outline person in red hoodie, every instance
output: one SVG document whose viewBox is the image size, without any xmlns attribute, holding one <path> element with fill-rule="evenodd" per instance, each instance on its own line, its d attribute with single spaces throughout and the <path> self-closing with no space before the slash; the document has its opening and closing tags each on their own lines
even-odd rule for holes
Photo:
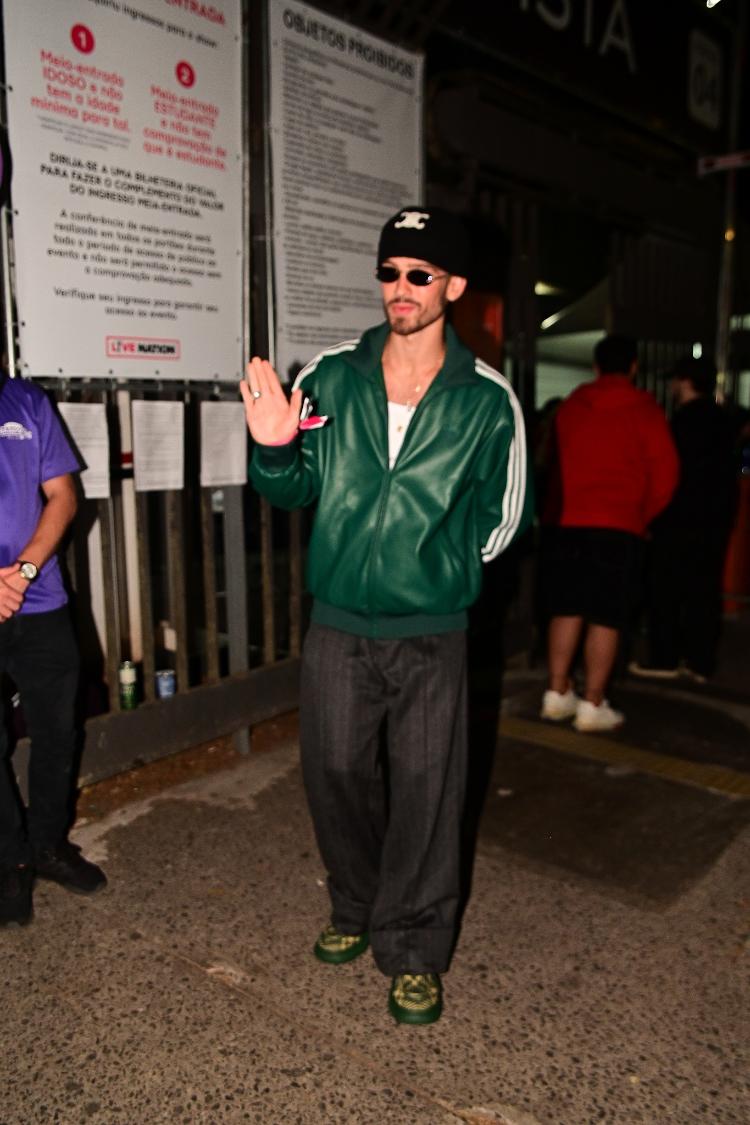
<svg viewBox="0 0 750 1125">
<path fill-rule="evenodd" d="M 625 716 L 611 707 L 605 695 L 617 654 L 620 635 L 632 608 L 634 591 L 639 578 L 642 541 L 651 522 L 667 505 L 678 483 L 679 459 L 664 412 L 650 394 L 633 386 L 637 368 L 636 342 L 620 335 L 602 337 L 594 349 L 595 380 L 577 388 L 559 407 L 555 422 L 556 465 L 543 514 L 541 589 L 550 619 L 548 642 L 549 686 L 543 697 L 541 717 L 557 721 L 572 718 L 578 731 L 612 730 L 621 725 Z M 571 670 L 581 641 L 583 645 L 584 687 L 582 698 L 575 691 Z"/>
</svg>

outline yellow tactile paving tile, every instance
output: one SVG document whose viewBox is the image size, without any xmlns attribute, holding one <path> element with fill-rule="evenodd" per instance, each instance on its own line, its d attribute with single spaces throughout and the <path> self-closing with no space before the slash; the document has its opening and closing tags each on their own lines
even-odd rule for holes
<svg viewBox="0 0 750 1125">
<path fill-rule="evenodd" d="M 499 728 L 501 736 L 575 755 L 611 765 L 624 766 L 660 778 L 737 798 L 750 798 L 750 774 L 709 763 L 695 762 L 661 754 L 595 735 L 579 733 L 569 726 L 559 726 L 512 716 L 502 716 Z"/>
</svg>

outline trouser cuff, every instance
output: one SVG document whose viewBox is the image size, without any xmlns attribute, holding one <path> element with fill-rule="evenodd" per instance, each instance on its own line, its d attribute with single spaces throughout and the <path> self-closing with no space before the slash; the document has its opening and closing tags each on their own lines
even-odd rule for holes
<svg viewBox="0 0 750 1125">
<path fill-rule="evenodd" d="M 370 937 L 372 953 L 377 966 L 387 977 L 405 973 L 444 973 L 448 970 L 455 942 L 455 933 L 453 929 L 411 929 L 400 930 L 371 931 Z"/>
</svg>

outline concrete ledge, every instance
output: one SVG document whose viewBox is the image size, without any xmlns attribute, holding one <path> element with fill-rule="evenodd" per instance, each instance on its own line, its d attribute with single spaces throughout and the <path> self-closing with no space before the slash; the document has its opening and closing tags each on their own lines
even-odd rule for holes
<svg viewBox="0 0 750 1125">
<path fill-rule="evenodd" d="M 159 759 L 211 740 L 231 734 L 294 709 L 298 702 L 299 660 L 295 658 L 226 678 L 215 684 L 201 685 L 166 699 L 142 704 L 135 710 L 97 716 L 86 722 L 84 746 L 79 774 L 79 784 L 88 785 L 143 763 Z M 29 749 L 28 738 L 18 742 L 14 757 L 14 765 L 22 792 L 25 797 Z"/>
</svg>

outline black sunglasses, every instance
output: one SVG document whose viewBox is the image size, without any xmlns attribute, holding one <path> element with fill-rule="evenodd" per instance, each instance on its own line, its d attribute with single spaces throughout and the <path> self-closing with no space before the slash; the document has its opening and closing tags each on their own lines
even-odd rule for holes
<svg viewBox="0 0 750 1125">
<path fill-rule="evenodd" d="M 426 270 L 418 268 L 413 268 L 406 271 L 401 271 L 394 266 L 381 264 L 376 268 L 375 275 L 378 280 L 383 283 L 392 283 L 398 281 L 403 274 L 411 285 L 422 287 L 430 285 L 434 280 L 446 277 L 447 274 L 435 275 Z"/>
</svg>

